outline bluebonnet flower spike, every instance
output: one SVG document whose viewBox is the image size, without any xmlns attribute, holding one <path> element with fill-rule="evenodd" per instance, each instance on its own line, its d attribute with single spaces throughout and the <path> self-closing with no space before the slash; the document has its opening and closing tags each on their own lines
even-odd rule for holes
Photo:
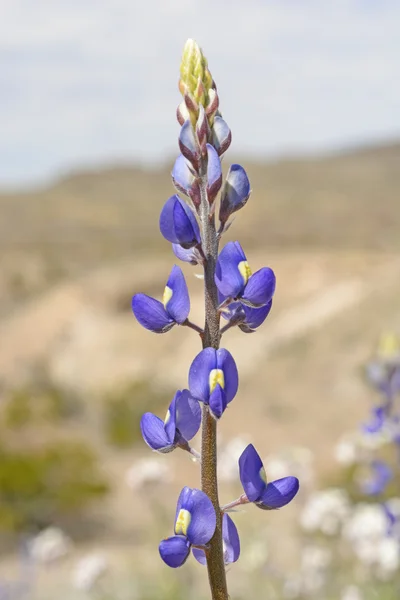
<svg viewBox="0 0 400 600">
<path fill-rule="evenodd" d="M 240 243 L 236 242 L 228 242 L 219 254 L 216 266 L 215 278 L 215 282 L 220 293 L 224 296 L 241 302 L 246 305 L 254 308 L 258 308 L 269 303 L 274 293 L 276 281 L 274 273 L 270 268 L 266 267 L 262 268 L 253 274 L 250 268 Z"/>
<path fill-rule="evenodd" d="M 192 489 L 185 486 L 182 490 L 178 500 L 175 518 L 174 536 L 165 540 L 160 543 L 159 549 L 161 557 L 167 565 L 175 568 L 181 566 L 186 560 L 192 545 L 204 548 L 213 536 L 216 526 L 216 517 L 214 508 L 211 501 L 205 493 L 197 489 Z"/>
<path fill-rule="evenodd" d="M 199 244 L 201 240 L 200 232 L 198 223 L 194 214 L 190 207 L 178 196 L 174 195 L 167 200 L 161 212 L 159 224 L 161 232 L 165 239 L 172 243 L 179 244 L 184 248 L 188 249 Z"/>
<path fill-rule="evenodd" d="M 188 389 L 181 391 L 177 391 L 169 407 L 164 421 L 152 413 L 148 412 L 142 416 L 140 425 L 143 438 L 146 443 L 151 449 L 162 453 L 166 453 L 171 451 L 178 446 L 186 450 L 190 450 L 188 443 L 196 434 L 199 429 L 201 421 L 201 410 L 198 401 L 191 397 Z"/>
<path fill-rule="evenodd" d="M 233 213 L 240 209 L 246 204 L 250 194 L 250 185 L 249 180 L 245 171 L 239 164 L 232 164 L 231 166 L 226 179 L 221 197 L 219 216 L 220 223 L 224 224 Z"/>
<path fill-rule="evenodd" d="M 228 403 L 232 401 L 236 394 L 238 389 L 238 371 L 234 360 L 231 354 L 225 349 L 205 348 L 197 355 L 193 361 L 189 371 L 189 388 L 192 396 L 205 404 L 209 405 L 210 411 L 214 418 L 219 419 L 223 413 Z"/>
<path fill-rule="evenodd" d="M 282 507 L 289 503 L 297 493 L 299 488 L 299 482 L 297 478 L 290 476 L 268 483 L 263 465 L 259 455 L 251 443 L 245 449 L 239 459 L 239 465 L 240 479 L 248 500 L 254 503 L 260 508 L 267 510 L 277 509 Z"/>
<path fill-rule="evenodd" d="M 132 308 L 136 318 L 141 325 L 147 329 L 156 333 L 164 333 L 168 331 L 176 324 L 182 324 L 187 320 L 190 310 L 190 301 L 186 282 L 182 271 L 179 267 L 175 265 L 171 272 L 166 285 L 163 296 L 163 303 L 143 293 L 139 293 L 133 296 L 132 303 Z"/>
<path fill-rule="evenodd" d="M 228 514 L 224 513 L 223 516 L 222 529 L 223 545 L 224 563 L 229 564 L 237 561 L 240 555 L 240 541 L 237 529 L 232 519 Z M 203 565 L 206 565 L 206 558 L 204 550 L 197 548 L 193 548 L 192 552 L 197 561 Z"/>
</svg>

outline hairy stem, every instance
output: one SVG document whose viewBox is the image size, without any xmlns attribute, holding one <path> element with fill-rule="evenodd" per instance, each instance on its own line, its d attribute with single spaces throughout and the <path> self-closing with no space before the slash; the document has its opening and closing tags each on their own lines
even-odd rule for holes
<svg viewBox="0 0 400 600">
<path fill-rule="evenodd" d="M 222 531 L 222 517 L 219 504 L 217 473 L 217 423 L 210 414 L 208 406 L 204 405 L 202 416 L 201 480 L 202 490 L 208 495 L 212 502 L 216 513 L 217 521 L 215 533 L 210 542 L 206 553 L 208 573 L 212 600 L 228 600 L 228 595 L 225 568 L 223 556 Z M 220 341 L 218 301 L 218 294 L 214 279 L 216 261 L 218 254 L 218 240 L 215 227 L 215 216 L 211 215 L 207 194 L 207 165 L 203 160 L 200 170 L 201 183 L 200 187 L 201 191 L 200 217 L 202 233 L 202 243 L 204 255 L 205 324 L 203 338 L 203 348 L 210 347 L 218 349 Z"/>
</svg>

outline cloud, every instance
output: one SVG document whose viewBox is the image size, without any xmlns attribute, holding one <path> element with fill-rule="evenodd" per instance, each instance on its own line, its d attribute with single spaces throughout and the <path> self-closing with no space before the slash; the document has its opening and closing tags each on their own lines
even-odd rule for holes
<svg viewBox="0 0 400 600">
<path fill-rule="evenodd" d="M 205 50 L 220 93 L 223 113 L 232 128 L 235 151 L 266 155 L 294 151 L 313 151 L 365 139 L 400 134 L 395 129 L 400 101 L 400 82 L 395 76 L 398 69 L 400 6 L 395 0 L 337 0 L 333 3 L 327 0 L 247 0 L 245 9 L 239 0 L 145 0 L 105 0 L 101 3 L 89 0 L 3 0 L 0 27 L 0 183 L 15 183 L 46 178 L 58 170 L 99 161 L 131 160 L 160 161 L 169 157 L 176 148 L 177 126 L 174 115 L 179 99 L 176 83 L 182 46 L 187 37 L 195 37 Z"/>
</svg>

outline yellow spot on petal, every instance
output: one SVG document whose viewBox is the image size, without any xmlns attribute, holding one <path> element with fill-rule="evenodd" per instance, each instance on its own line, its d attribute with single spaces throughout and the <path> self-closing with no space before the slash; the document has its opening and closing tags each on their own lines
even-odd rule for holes
<svg viewBox="0 0 400 600">
<path fill-rule="evenodd" d="M 190 512 L 184 509 L 180 509 L 176 522 L 175 527 L 175 531 L 176 535 L 187 535 L 187 530 L 190 524 L 191 520 L 191 516 Z"/>
<path fill-rule="evenodd" d="M 166 416 L 164 422 L 165 426 L 168 423 L 171 417 L 171 414 L 169 409 L 166 414 Z"/>
<path fill-rule="evenodd" d="M 247 284 L 247 283 L 249 279 L 252 274 L 252 271 L 247 261 L 241 261 L 238 266 L 239 271 L 243 278 L 245 284 Z"/>
<path fill-rule="evenodd" d="M 213 369 L 210 373 L 209 378 L 209 382 L 210 392 L 211 394 L 214 390 L 217 384 L 219 384 L 223 390 L 225 385 L 224 376 L 224 372 L 220 369 Z"/>
<path fill-rule="evenodd" d="M 164 290 L 162 301 L 165 309 L 167 308 L 167 305 L 173 295 L 173 293 L 172 289 L 167 286 L 166 286 Z"/>
<path fill-rule="evenodd" d="M 259 472 L 261 478 L 264 482 L 266 484 L 268 483 L 267 478 L 267 476 L 264 467 L 262 467 Z"/>
</svg>

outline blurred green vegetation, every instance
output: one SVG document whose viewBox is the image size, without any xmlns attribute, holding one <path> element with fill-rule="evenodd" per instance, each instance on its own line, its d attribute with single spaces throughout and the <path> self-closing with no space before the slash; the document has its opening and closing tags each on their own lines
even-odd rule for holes
<svg viewBox="0 0 400 600">
<path fill-rule="evenodd" d="M 98 471 L 97 459 L 95 454 L 85 442 L 55 442 L 38 449 L 26 448 L 15 450 L 0 446 L 0 529 L 10 531 L 24 530 L 39 526 L 44 527 L 70 514 L 75 514 L 85 507 L 90 500 L 101 497 L 108 491 L 108 485 Z"/>
<path fill-rule="evenodd" d="M 11 429 L 16 429 L 23 428 L 29 425 L 50 422 L 55 424 L 65 419 L 79 414 L 80 410 L 80 405 L 78 399 L 47 382 L 46 384 L 39 383 L 26 387 L 17 388 L 10 391 L 7 396 L 3 411 L 3 425 Z"/>
<path fill-rule="evenodd" d="M 106 394 L 103 403 L 103 428 L 105 437 L 107 442 L 114 447 L 123 449 L 130 447 L 142 439 L 140 429 L 140 420 L 143 413 L 150 411 L 155 413 L 166 411 L 168 395 L 165 391 L 161 392 L 153 388 L 149 382 L 145 380 L 141 380 L 129 384 Z"/>
<path fill-rule="evenodd" d="M 81 441 L 72 428 L 72 418 L 76 416 L 79 407 L 77 400 L 50 384 L 45 385 L 41 383 L 30 387 L 23 387 L 11 390 L 2 401 L 0 415 L 0 530 L 12 532 L 50 525 L 68 516 L 77 516 L 91 501 L 104 496 L 108 490 L 108 484 L 100 470 L 97 454 L 88 440 Z M 72 439 L 65 440 L 61 437 L 71 431 Z"/>
</svg>

